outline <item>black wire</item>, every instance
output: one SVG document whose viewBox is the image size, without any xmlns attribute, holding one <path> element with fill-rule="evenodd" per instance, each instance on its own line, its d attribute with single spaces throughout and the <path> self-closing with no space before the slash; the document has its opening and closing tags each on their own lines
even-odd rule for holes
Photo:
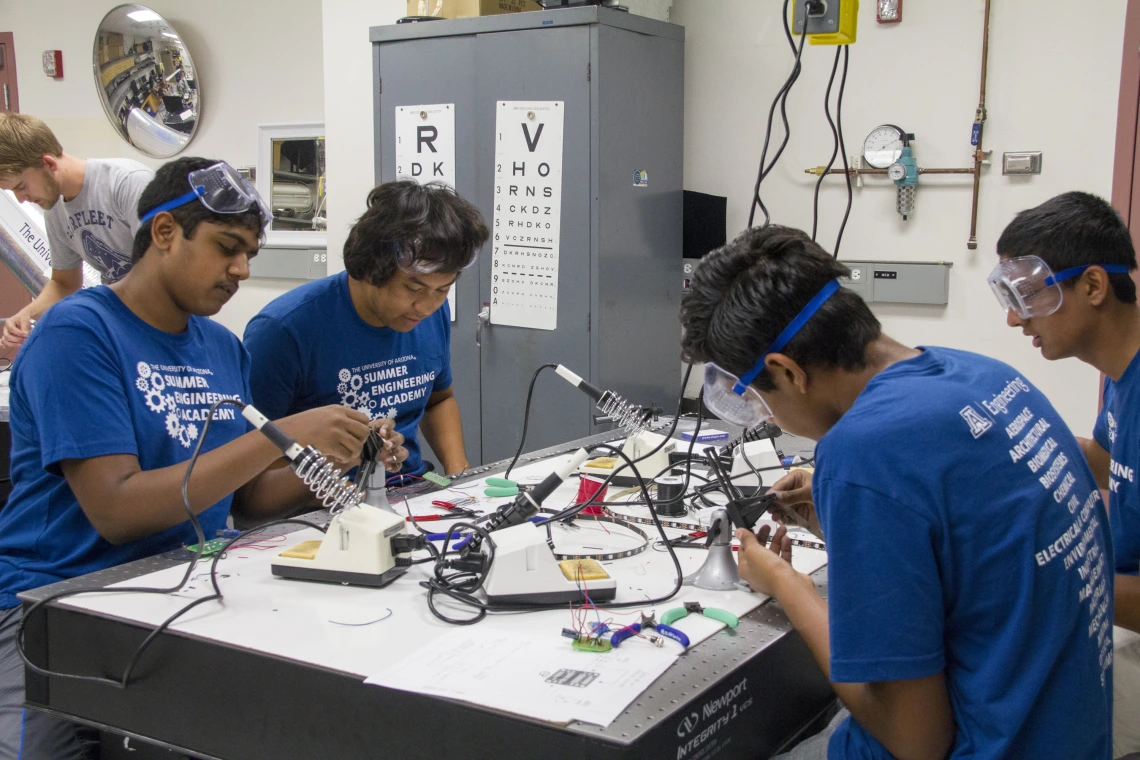
<svg viewBox="0 0 1140 760">
<path fill-rule="evenodd" d="M 503 475 L 503 479 L 508 479 L 511 471 L 520 457 L 524 447 L 528 428 L 531 404 L 536 381 L 540 373 L 545 369 L 556 369 L 559 365 L 552 363 L 541 365 L 537 370 L 536 370 L 530 382 L 524 412 L 523 427 L 518 448 L 513 458 L 507 467 Z"/>
<path fill-rule="evenodd" d="M 821 186 L 835 162 L 839 149 L 839 138 L 836 125 L 830 114 L 830 99 L 840 58 L 841 50 L 837 48 L 825 95 L 824 107 L 827 120 L 833 134 L 833 151 L 829 160 L 816 182 L 814 191 L 813 214 L 813 222 L 811 240 L 816 241 L 819 217 L 819 199 Z"/>
<path fill-rule="evenodd" d="M 849 61 L 849 45 L 843 45 L 844 61 L 843 70 L 838 95 L 836 117 L 836 124 L 846 183 L 848 199 L 845 212 L 838 231 L 833 255 L 837 260 L 843 234 L 851 211 L 853 198 L 851 174 L 848 165 L 845 144 L 842 129 L 842 106 Z"/>
<path fill-rule="evenodd" d="M 168 588 L 132 587 L 88 587 L 69 590 L 50 595 L 34 603 L 24 614 L 17 629 L 15 642 L 17 653 L 28 669 L 42 676 L 97 683 L 123 689 L 129 685 L 131 674 L 142 654 L 156 636 L 185 612 L 204 601 L 199 599 L 184 607 L 165 621 L 140 645 L 126 670 L 120 679 L 72 674 L 47 670 L 31 662 L 26 653 L 24 638 L 27 622 L 32 615 L 49 603 L 67 597 L 88 593 L 144 593 L 167 594 L 179 591 L 186 585 L 202 555 L 206 541 L 200 522 L 190 503 L 188 492 L 188 486 L 191 474 L 199 456 L 216 410 L 224 404 L 230 404 L 242 409 L 246 405 L 237 400 L 226 398 L 218 401 L 211 406 L 199 438 L 188 462 L 181 488 L 183 506 L 188 515 L 198 541 L 194 556 L 188 565 L 184 576 L 176 586 Z"/>
<path fill-rule="evenodd" d="M 462 571 L 444 576 L 446 551 L 456 528 L 469 527 L 489 543 L 490 550 L 486 565 L 491 566 L 494 558 L 494 543 L 489 532 L 472 523 L 456 523 L 448 531 L 434 571 L 435 578 L 420 583 L 428 590 L 428 606 L 433 615 L 444 622 L 459 625 L 469 625 L 482 621 L 488 612 L 522 612 L 564 608 L 562 604 L 552 605 L 530 605 L 522 604 L 500 605 L 487 604 L 473 594 L 482 587 L 484 577 L 470 572 Z M 654 455 L 669 441 L 678 424 L 684 400 L 684 391 L 692 371 L 690 362 L 683 377 L 679 394 L 677 412 L 669 429 L 658 446 L 638 459 L 632 460 L 622 451 L 606 444 L 593 445 L 590 450 L 607 449 L 626 462 L 626 467 L 615 468 L 603 482 L 592 497 L 581 505 L 559 512 L 547 520 L 544 524 L 571 518 L 586 507 L 594 504 L 617 473 L 627 467 L 635 476 L 655 524 L 663 539 L 668 539 L 648 493 L 648 489 L 635 464 Z M 478 610 L 477 614 L 468 618 L 452 618 L 440 612 L 435 603 L 435 594 L 442 594 L 453 600 Z M 676 587 L 666 596 L 655 600 L 610 604 L 606 606 L 616 608 L 660 603 L 673 597 L 681 588 L 683 573 L 678 558 L 671 552 L 676 571 Z M 699 410 L 696 430 L 690 443 L 688 458 L 691 466 L 692 449 L 701 425 L 701 412 Z M 524 415 L 524 432 L 529 414 L 530 393 Z M 531 384 L 533 391 L 534 380 L 543 367 L 536 372 Z M 698 401 L 699 409 L 703 388 Z"/>
<path fill-rule="evenodd" d="M 792 71 L 784 84 L 777 93 L 770 106 L 759 169 L 748 220 L 748 227 L 752 228 L 757 205 L 765 215 L 765 227 L 770 223 L 770 216 L 761 199 L 760 192 L 761 183 L 774 167 L 790 138 L 790 130 L 786 112 L 786 102 L 788 94 L 801 73 L 801 57 L 807 34 L 808 21 L 807 16 L 807 5 L 810 0 L 805 0 L 804 25 L 798 50 L 794 42 L 788 22 L 788 10 L 791 0 L 784 0 L 783 11 L 783 25 L 786 37 L 796 55 Z M 766 158 L 770 140 L 774 115 L 777 103 L 781 103 L 781 116 L 785 132 L 784 138 L 770 165 L 766 165 Z"/>
</svg>

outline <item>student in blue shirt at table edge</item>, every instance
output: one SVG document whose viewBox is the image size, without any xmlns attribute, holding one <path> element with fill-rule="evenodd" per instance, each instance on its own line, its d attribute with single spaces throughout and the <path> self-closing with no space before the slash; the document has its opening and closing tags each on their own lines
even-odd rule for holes
<svg viewBox="0 0 1140 760">
<path fill-rule="evenodd" d="M 720 418 L 750 428 L 770 418 L 784 430 L 817 440 L 815 473 L 809 486 L 797 472 L 773 486 L 780 493 L 797 489 L 798 510 L 827 541 L 829 597 L 822 599 L 810 577 L 794 571 L 786 528 L 770 533 L 740 530 L 739 572 L 754 590 L 776 598 L 828 677 L 844 707 L 825 731 L 790 750 L 791 759 L 1052 758 L 1106 760 L 1112 756 L 1112 553 L 1104 504 L 1077 442 L 1048 401 L 1018 370 L 988 357 L 937 347 L 911 348 L 889 338 L 860 297 L 838 283 L 850 271 L 798 230 L 771 226 L 748 231 L 703 259 L 681 304 L 685 359 L 705 362 L 704 402 Z"/>
<path fill-rule="evenodd" d="M 219 311 L 247 277 L 269 214 L 253 188 L 225 163 L 187 157 L 163 165 L 138 202 L 141 225 L 134 242 L 133 267 L 120 282 L 77 292 L 49 310 L 21 349 L 12 370 L 10 406 L 13 492 L 0 515 L 0 756 L 30 760 L 71 760 L 96 756 L 98 740 L 95 730 L 34 709 L 24 709 L 24 669 L 13 638 L 21 619 L 20 592 L 197 542 L 183 505 L 180 486 L 212 403 L 227 396 L 249 403 L 249 359 L 236 336 L 208 318 Z M 314 502 L 310 490 L 284 464 L 280 449 L 249 426 L 233 405 L 223 405 L 215 412 L 189 485 L 189 500 L 207 537 L 213 537 L 231 512 L 261 523 Z M 347 466 L 357 460 L 370 430 L 367 416 L 334 404 L 281 419 L 277 425 L 299 443 L 313 446 L 333 461 Z M 376 423 L 387 440 L 384 467 L 397 471 L 405 453 L 390 423 Z"/>
<path fill-rule="evenodd" d="M 447 476 L 468 469 L 459 407 L 453 392 L 450 354 L 451 314 L 446 297 L 463 271 L 473 266 L 489 232 L 478 209 L 447 185 L 400 180 L 381 184 L 369 193 L 366 211 L 354 225 L 344 243 L 344 271 L 303 285 L 274 300 L 247 324 L 244 341 L 252 360 L 251 385 L 255 404 L 267 415 L 284 415 L 336 402 L 365 413 L 372 419 L 393 418 L 409 452 L 402 474 L 420 476 L 428 466 L 421 456 L 420 433 L 431 447 Z"/>
<path fill-rule="evenodd" d="M 1007 326 L 1021 330 L 1047 360 L 1077 358 L 1103 373 L 1103 402 L 1091 439 L 1078 439 L 1099 486 L 1107 491 L 1115 560 L 1114 597 L 1114 757 L 1140 751 L 1140 493 L 1140 360 L 1140 310 L 1135 283 L 1130 274 L 1138 268 L 1130 230 L 1108 200 L 1083 192 L 1067 192 L 1018 214 L 997 240 L 998 261 L 987 279 L 1006 315 Z"/>
</svg>

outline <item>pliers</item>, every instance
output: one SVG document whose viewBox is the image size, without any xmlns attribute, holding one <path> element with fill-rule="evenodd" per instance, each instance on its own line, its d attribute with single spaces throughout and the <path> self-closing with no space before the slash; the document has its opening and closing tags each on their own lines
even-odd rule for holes
<svg viewBox="0 0 1140 760">
<path fill-rule="evenodd" d="M 685 602 L 683 607 L 674 608 L 663 613 L 661 617 L 662 623 L 665 627 L 690 614 L 700 614 L 723 623 L 730 628 L 737 628 L 740 619 L 735 615 L 725 610 L 717 608 L 704 608 L 699 602 Z"/>
<path fill-rule="evenodd" d="M 653 631 L 664 637 L 675 641 L 686 648 L 690 645 L 690 640 L 686 634 L 664 623 L 657 623 L 655 614 L 646 615 L 642 612 L 640 622 L 632 624 L 613 633 L 610 640 L 613 647 L 617 647 L 625 640 L 644 631 Z"/>
<path fill-rule="evenodd" d="M 520 493 L 529 490 L 534 486 L 524 486 L 512 480 L 496 477 L 490 477 L 485 480 L 487 487 L 484 491 L 484 496 L 495 498 L 516 496 Z"/>
</svg>

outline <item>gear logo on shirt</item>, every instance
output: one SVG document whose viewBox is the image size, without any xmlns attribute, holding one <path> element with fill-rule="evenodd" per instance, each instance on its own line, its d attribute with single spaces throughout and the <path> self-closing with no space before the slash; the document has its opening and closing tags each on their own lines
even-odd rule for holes
<svg viewBox="0 0 1140 760">
<path fill-rule="evenodd" d="M 338 371 L 338 380 L 337 391 L 341 398 L 342 405 L 359 411 L 367 416 L 370 420 L 383 416 L 389 416 L 388 412 L 394 412 L 394 410 L 387 410 L 382 416 L 376 413 L 377 402 L 363 387 L 363 377 L 359 374 L 354 374 L 347 369 L 343 368 Z"/>
<path fill-rule="evenodd" d="M 1114 443 L 1116 438 L 1117 430 L 1117 424 L 1113 414 L 1110 410 L 1106 415 L 1108 436 L 1110 443 Z"/>
<path fill-rule="evenodd" d="M 165 414 L 165 425 L 168 434 L 188 449 L 199 436 L 198 426 L 193 423 L 184 424 L 177 412 L 177 405 L 172 395 L 166 393 L 166 384 L 161 374 L 153 370 L 148 363 L 139 361 L 137 365 L 138 377 L 135 384 L 137 389 L 143 394 L 148 409 L 157 414 Z"/>
</svg>

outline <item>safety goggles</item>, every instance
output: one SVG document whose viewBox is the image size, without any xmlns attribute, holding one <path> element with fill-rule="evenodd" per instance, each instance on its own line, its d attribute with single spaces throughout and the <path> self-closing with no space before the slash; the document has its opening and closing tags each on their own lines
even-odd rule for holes
<svg viewBox="0 0 1140 760">
<path fill-rule="evenodd" d="M 1125 265 L 1105 265 L 1089 264 L 1072 267 L 1055 274 L 1046 262 L 1037 256 L 1002 258 L 989 275 L 987 280 L 1003 311 L 1012 311 L 1021 319 L 1049 316 L 1062 306 L 1063 294 L 1059 283 L 1079 276 L 1091 266 L 1099 266 L 1109 273 L 1128 274 L 1129 268 Z"/>
<path fill-rule="evenodd" d="M 424 256 L 421 250 L 422 242 L 420 238 L 416 238 L 404 245 L 395 244 L 397 265 L 400 269 L 409 274 L 433 274 L 443 271 L 447 263 L 446 261 Z M 478 258 L 477 251 L 472 254 L 471 260 L 458 271 L 464 271 L 470 268 L 476 263 Z"/>
<path fill-rule="evenodd" d="M 188 177 L 191 190 L 183 195 L 155 207 L 141 217 L 140 224 L 144 224 L 162 211 L 168 211 L 197 200 L 210 210 L 222 214 L 235 214 L 248 213 L 255 203 L 260 211 L 262 231 L 273 218 L 271 210 L 254 187 L 226 162 L 222 161 L 211 166 L 191 172 Z"/>
<path fill-rule="evenodd" d="M 838 280 L 832 280 L 819 291 L 777 337 L 747 373 L 739 377 L 711 362 L 705 364 L 704 403 L 717 417 L 727 422 L 747 428 L 753 428 L 772 418 L 773 414 L 765 401 L 751 384 L 764 368 L 767 356 L 783 349 L 787 344 L 819 309 L 840 287 Z"/>
</svg>

